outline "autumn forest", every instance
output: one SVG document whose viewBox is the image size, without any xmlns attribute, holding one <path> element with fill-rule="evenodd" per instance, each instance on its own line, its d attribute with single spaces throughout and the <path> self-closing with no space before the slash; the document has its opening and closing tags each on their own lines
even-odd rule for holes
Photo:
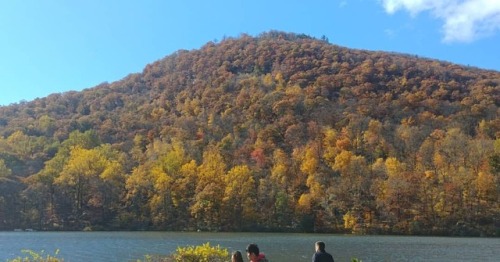
<svg viewBox="0 0 500 262">
<path fill-rule="evenodd" d="M 141 73 L 131 74 L 119 81 L 106 83 L 78 92 L 66 92 L 0 107 L 0 230 L 26 229 L 45 230 L 171 230 L 320 232 L 377 234 L 500 236 L 500 73 L 411 55 L 351 49 L 330 44 L 327 38 L 317 39 L 305 35 L 271 31 L 255 36 L 244 35 L 206 44 L 198 50 L 180 50 L 146 66 Z"/>
</svg>

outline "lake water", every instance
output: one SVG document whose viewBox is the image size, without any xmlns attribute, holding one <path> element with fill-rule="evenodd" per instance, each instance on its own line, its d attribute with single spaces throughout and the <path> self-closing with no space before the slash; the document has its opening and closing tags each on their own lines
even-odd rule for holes
<svg viewBox="0 0 500 262">
<path fill-rule="evenodd" d="M 251 233 L 205 233 L 155 232 L 0 232 L 0 262 L 25 255 L 20 251 L 27 248 L 37 252 L 43 250 L 48 254 L 54 254 L 55 249 L 61 249 L 58 257 L 71 262 L 104 261 L 108 262 L 117 261 L 134 261 L 138 259 L 143 259 L 145 254 L 170 254 L 179 246 L 198 245 L 208 242 L 212 245 L 219 245 L 232 251 L 237 250 L 244 251 L 248 243 L 257 243 L 262 251 L 266 254 L 271 262 L 288 262 L 311 261 L 315 241 L 321 240 L 325 242 L 327 251 L 333 254 L 336 262 L 349 261 L 353 257 L 359 258 L 364 262 L 379 261 L 500 261 L 500 238 L 467 238 L 433 237 L 379 236 L 361 236 L 318 234 Z"/>
</svg>

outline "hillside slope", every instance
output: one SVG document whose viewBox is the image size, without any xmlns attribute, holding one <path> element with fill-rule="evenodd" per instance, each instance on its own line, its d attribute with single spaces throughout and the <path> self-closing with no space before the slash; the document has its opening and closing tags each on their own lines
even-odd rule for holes
<svg viewBox="0 0 500 262">
<path fill-rule="evenodd" d="M 412 234 L 498 234 L 500 211 L 499 203 L 500 139 L 500 73 L 406 55 L 348 49 L 306 36 L 279 32 L 268 32 L 256 37 L 246 35 L 216 43 L 208 43 L 199 50 L 179 51 L 147 66 L 142 73 L 132 74 L 120 81 L 107 83 L 79 92 L 68 92 L 0 108 L 0 225 L 0 229 L 24 227 L 43 229 L 139 229 L 266 230 L 391 233 Z"/>
</svg>

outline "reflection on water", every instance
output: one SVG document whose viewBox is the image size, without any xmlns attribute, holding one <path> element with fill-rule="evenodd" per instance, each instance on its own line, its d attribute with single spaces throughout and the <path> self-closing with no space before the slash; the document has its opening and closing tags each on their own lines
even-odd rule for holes
<svg viewBox="0 0 500 262">
<path fill-rule="evenodd" d="M 237 250 L 243 251 L 248 243 L 256 243 L 272 262 L 311 261 L 311 257 L 314 250 L 314 242 L 320 240 L 326 243 L 328 251 L 333 254 L 336 262 L 348 261 L 355 256 L 365 262 L 376 261 L 497 261 L 500 257 L 500 238 L 465 238 L 431 237 L 364 236 L 356 236 L 317 234 L 248 233 L 190 233 L 168 232 L 0 232 L 0 260 L 4 261 L 22 255 L 21 250 L 26 249 L 37 251 L 45 250 L 46 253 L 53 254 L 56 249 L 60 249 L 59 256 L 70 262 L 88 261 L 92 257 L 92 261 L 134 261 L 138 259 L 142 259 L 145 254 L 170 254 L 179 246 L 198 245 L 208 242 L 212 245 L 220 245 L 232 251 Z"/>
</svg>

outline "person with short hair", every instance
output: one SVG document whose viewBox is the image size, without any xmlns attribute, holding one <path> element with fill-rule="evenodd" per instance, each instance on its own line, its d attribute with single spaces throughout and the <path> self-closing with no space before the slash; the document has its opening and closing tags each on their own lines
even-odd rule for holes
<svg viewBox="0 0 500 262">
<path fill-rule="evenodd" d="M 321 241 L 319 241 L 315 243 L 315 252 L 312 257 L 312 262 L 334 262 L 333 256 L 325 251 L 325 243 Z"/>
<path fill-rule="evenodd" d="M 259 247 L 255 244 L 254 245 L 253 243 L 248 245 L 246 250 L 247 254 L 247 256 L 250 262 L 269 262 L 263 253 L 260 253 Z"/>
<path fill-rule="evenodd" d="M 243 262 L 243 260 L 242 255 L 240 251 L 237 251 L 233 252 L 231 259 L 231 262 Z"/>
</svg>

